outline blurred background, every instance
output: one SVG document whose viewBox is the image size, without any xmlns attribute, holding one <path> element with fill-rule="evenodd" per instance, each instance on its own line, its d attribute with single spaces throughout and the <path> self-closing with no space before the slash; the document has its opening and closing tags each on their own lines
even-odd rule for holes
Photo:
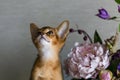
<svg viewBox="0 0 120 80">
<path fill-rule="evenodd" d="M 106 21 L 99 18 L 95 16 L 98 12 L 98 9 L 102 8 L 106 8 L 109 11 L 110 15 L 116 15 L 120 16 L 120 13 L 117 12 L 117 4 L 113 1 L 115 0 L 0 0 L 0 80 L 29 80 L 30 73 L 35 59 L 37 56 L 37 51 L 33 44 L 31 40 L 30 29 L 30 23 L 33 22 L 37 24 L 39 26 L 44 26 L 48 25 L 51 26 L 56 27 L 64 20 L 69 20 L 70 22 L 70 28 L 72 28 L 77 29 L 76 24 L 80 27 L 77 27 L 84 30 L 92 37 L 93 37 L 94 31 L 97 29 L 99 33 L 103 40 L 110 37 L 110 36 L 114 35 L 118 26 L 119 22 L 111 21 Z M 61 59 L 61 62 L 64 63 L 64 59 L 65 59 L 76 41 L 81 43 L 85 41 L 83 41 L 83 36 L 76 34 L 78 33 L 73 33 L 68 36 L 66 43 L 60 55 Z M 64 74 L 64 79 L 66 80 L 70 80 L 70 77 Z"/>
</svg>

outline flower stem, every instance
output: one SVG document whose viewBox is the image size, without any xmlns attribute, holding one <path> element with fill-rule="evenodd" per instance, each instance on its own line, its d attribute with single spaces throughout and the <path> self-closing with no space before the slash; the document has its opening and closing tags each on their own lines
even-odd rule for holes
<svg viewBox="0 0 120 80">
<path fill-rule="evenodd" d="M 75 26 L 77 26 L 77 30 L 71 29 L 70 33 L 71 31 L 71 33 L 74 32 L 78 32 L 80 35 L 81 33 L 89 39 L 90 43 L 94 43 L 93 42 L 91 38 L 87 32 L 81 29 L 78 29 L 78 25 Z"/>
<path fill-rule="evenodd" d="M 86 35 L 89 39 L 90 42 L 93 43 L 91 38 L 88 34 L 88 33 L 83 30 L 83 33 L 86 34 Z"/>
<path fill-rule="evenodd" d="M 87 32 L 83 30 L 80 31 L 82 31 L 84 35 L 86 35 L 91 43 L 93 43 L 92 39 L 91 38 Z M 79 27 L 76 23 L 77 29 L 78 31 L 78 27 Z M 79 28 L 79 30 L 80 30 L 80 29 Z"/>
<path fill-rule="evenodd" d="M 120 17 L 115 17 L 117 16 L 113 17 L 107 20 L 112 20 L 118 22 L 120 22 Z"/>
</svg>

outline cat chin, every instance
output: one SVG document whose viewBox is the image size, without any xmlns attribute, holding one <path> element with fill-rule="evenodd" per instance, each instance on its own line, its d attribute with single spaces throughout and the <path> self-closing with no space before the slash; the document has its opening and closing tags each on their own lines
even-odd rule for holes
<svg viewBox="0 0 120 80">
<path fill-rule="evenodd" d="M 50 41 L 49 41 L 44 38 L 40 38 L 40 44 L 45 45 L 45 46 L 50 44 Z"/>
</svg>

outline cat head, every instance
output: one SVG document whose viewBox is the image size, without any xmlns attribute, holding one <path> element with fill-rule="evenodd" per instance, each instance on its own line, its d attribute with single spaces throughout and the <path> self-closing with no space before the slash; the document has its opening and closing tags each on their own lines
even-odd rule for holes
<svg viewBox="0 0 120 80">
<path fill-rule="evenodd" d="M 66 40 L 66 38 L 69 32 L 69 21 L 65 20 L 67 21 L 63 21 L 59 26 L 55 28 L 48 26 L 47 26 L 40 28 L 36 25 L 33 23 L 30 24 L 30 29 L 32 40 L 37 49 L 40 50 L 43 48 L 46 48 L 46 50 L 50 48 L 52 48 L 54 50 L 60 51 L 60 50 L 64 44 Z"/>
</svg>

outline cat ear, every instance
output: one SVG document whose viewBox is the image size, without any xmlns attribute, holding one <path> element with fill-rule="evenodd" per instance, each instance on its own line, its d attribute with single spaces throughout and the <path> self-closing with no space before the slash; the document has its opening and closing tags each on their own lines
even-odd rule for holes
<svg viewBox="0 0 120 80">
<path fill-rule="evenodd" d="M 38 32 L 39 28 L 37 27 L 38 26 L 33 23 L 30 23 L 30 29 L 31 35 L 33 42 L 38 36 Z"/>
<path fill-rule="evenodd" d="M 62 22 L 57 28 L 58 32 L 58 36 L 62 39 L 64 40 L 64 38 L 65 40 L 69 32 L 69 21 L 66 20 Z"/>
</svg>

